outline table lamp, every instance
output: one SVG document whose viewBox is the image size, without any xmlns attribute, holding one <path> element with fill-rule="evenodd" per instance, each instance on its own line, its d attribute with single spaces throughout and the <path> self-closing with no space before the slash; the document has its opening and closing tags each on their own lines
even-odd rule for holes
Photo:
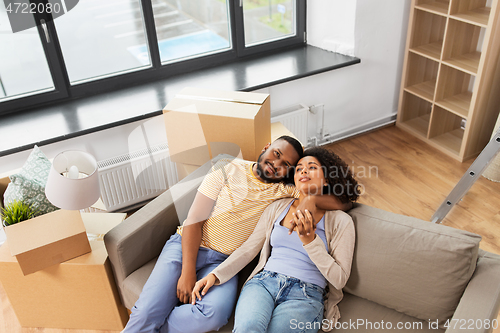
<svg viewBox="0 0 500 333">
<path fill-rule="evenodd" d="M 46 197 L 51 203 L 57 207 L 68 210 L 81 210 L 89 207 L 99 199 L 100 195 L 100 190 L 98 174 L 97 163 L 93 156 L 88 153 L 81 151 L 66 151 L 57 155 L 54 159 L 48 178 L 45 190 Z"/>
</svg>

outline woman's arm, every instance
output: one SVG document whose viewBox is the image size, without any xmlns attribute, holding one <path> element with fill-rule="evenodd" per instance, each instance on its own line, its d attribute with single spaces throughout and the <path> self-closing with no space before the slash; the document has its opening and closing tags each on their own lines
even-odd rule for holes
<svg viewBox="0 0 500 333">
<path fill-rule="evenodd" d="M 355 239 L 355 234 L 354 225 L 351 218 L 346 214 L 340 213 L 328 212 L 325 216 L 325 228 L 333 228 L 337 223 L 337 231 L 333 236 L 334 240 L 330 242 L 331 249 L 329 254 L 322 240 L 316 236 L 314 231 L 307 235 L 307 230 L 312 230 L 312 226 L 306 227 L 310 223 L 306 217 L 301 217 L 299 222 L 296 217 L 297 224 L 303 224 L 304 226 L 298 229 L 299 236 L 303 241 L 303 245 L 310 258 L 315 264 L 324 277 L 338 290 L 342 289 L 346 284 L 350 274 L 354 249 Z M 327 217 L 331 220 L 326 221 Z"/>
</svg>

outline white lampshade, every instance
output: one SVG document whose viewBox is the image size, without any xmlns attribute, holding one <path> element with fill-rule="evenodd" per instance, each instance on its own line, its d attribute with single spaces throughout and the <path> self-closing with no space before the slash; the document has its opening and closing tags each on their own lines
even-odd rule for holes
<svg viewBox="0 0 500 333">
<path fill-rule="evenodd" d="M 97 201 L 100 196 L 100 192 L 97 163 L 93 156 L 83 151 L 66 151 L 57 155 L 54 159 L 48 178 L 45 191 L 46 196 L 51 203 L 60 208 L 68 210 L 79 210 L 89 207 Z M 73 178 L 68 178 L 69 174 Z"/>
</svg>

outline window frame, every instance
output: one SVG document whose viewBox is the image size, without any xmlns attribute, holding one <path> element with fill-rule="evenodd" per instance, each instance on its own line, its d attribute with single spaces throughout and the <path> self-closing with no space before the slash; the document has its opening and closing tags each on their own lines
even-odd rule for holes
<svg viewBox="0 0 500 333">
<path fill-rule="evenodd" d="M 236 41 L 236 47 L 238 56 L 241 57 L 266 52 L 304 43 L 306 43 L 306 0 L 291 0 L 295 2 L 295 9 L 296 35 L 294 36 L 282 38 L 274 41 L 259 43 L 259 44 L 247 47 L 245 43 L 244 28 L 243 0 L 236 0 L 238 4 L 235 11 Z"/>
<path fill-rule="evenodd" d="M 96 94 L 114 91 L 154 80 L 178 75 L 234 61 L 249 56 L 256 56 L 280 50 L 288 47 L 301 45 L 306 43 L 306 4 L 304 0 L 295 0 L 296 16 L 296 35 L 289 37 L 248 47 L 245 47 L 243 13 L 242 0 L 228 0 L 229 26 L 232 42 L 232 49 L 180 61 L 163 64 L 161 62 L 154 18 L 151 0 L 139 0 L 142 8 L 147 43 L 151 59 L 151 66 L 112 76 L 72 85 L 69 79 L 55 25 L 50 14 L 46 13 L 34 13 L 35 21 L 45 20 L 51 43 L 47 43 L 44 30 L 39 23 L 36 27 L 43 47 L 54 85 L 54 90 L 24 97 L 15 98 L 0 102 L 0 115 L 34 109 L 41 106 L 58 103 Z M 32 2 L 38 2 L 48 3 L 48 0 L 28 0 Z"/>
</svg>

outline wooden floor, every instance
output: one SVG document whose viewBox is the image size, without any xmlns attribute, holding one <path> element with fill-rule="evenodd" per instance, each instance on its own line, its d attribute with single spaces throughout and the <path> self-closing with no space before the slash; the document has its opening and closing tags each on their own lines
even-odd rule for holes
<svg viewBox="0 0 500 333">
<path fill-rule="evenodd" d="M 393 126 L 327 146 L 334 151 L 349 164 L 358 180 L 365 190 L 359 202 L 397 213 L 416 217 L 429 221 L 432 215 L 460 179 L 473 161 L 461 163 L 446 156 L 433 148 Z M 500 254 L 500 185 L 481 177 L 466 195 L 461 203 L 454 208 L 443 221 L 444 225 L 466 230 L 479 234 L 483 237 L 480 247 L 485 250 Z M 0 285 L 0 333 L 25 333 L 30 332 L 53 333 L 102 333 L 110 331 L 94 331 L 47 329 L 35 329 L 21 328 L 3 290 Z M 493 331 L 500 333 L 500 329 Z"/>
<path fill-rule="evenodd" d="M 332 150 L 348 163 L 358 176 L 358 180 L 365 188 L 365 193 L 360 198 L 359 202 L 389 211 L 419 218 L 428 221 L 473 162 L 474 159 L 461 163 L 449 157 L 396 127 L 393 126 L 338 143 L 331 144 L 326 147 Z M 462 201 L 449 212 L 441 224 L 476 233 L 483 237 L 480 246 L 484 250 L 500 254 L 500 183 L 493 182 L 481 176 L 465 196 Z M 371 176 L 368 171 L 371 167 Z"/>
</svg>

